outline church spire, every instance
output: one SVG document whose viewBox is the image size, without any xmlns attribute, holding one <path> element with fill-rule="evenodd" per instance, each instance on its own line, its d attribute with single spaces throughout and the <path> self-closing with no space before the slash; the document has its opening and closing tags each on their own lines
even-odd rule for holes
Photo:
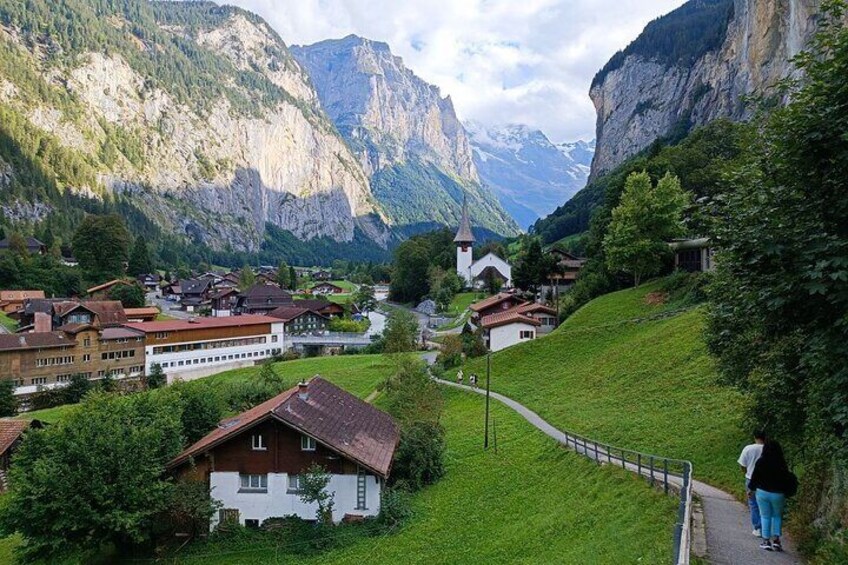
<svg viewBox="0 0 848 565">
<path fill-rule="evenodd" d="M 472 244 L 475 240 L 472 232 L 467 210 L 467 198 L 464 194 L 461 219 L 458 230 L 454 239 L 454 243 Z"/>
</svg>

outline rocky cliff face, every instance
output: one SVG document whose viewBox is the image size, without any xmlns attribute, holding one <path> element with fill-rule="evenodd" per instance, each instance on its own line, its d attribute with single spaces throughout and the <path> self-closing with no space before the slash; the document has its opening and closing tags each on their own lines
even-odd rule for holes
<svg viewBox="0 0 848 565">
<path fill-rule="evenodd" d="M 317 90 L 322 106 L 358 157 L 363 168 L 371 178 L 375 195 L 384 205 L 393 223 L 403 226 L 423 225 L 430 221 L 451 224 L 458 220 L 463 193 L 469 193 L 471 215 L 477 224 L 500 234 L 516 233 L 516 226 L 491 193 L 482 188 L 466 131 L 458 119 L 449 97 L 442 97 L 438 88 L 425 82 L 406 67 L 401 59 L 391 53 L 388 45 L 351 35 L 339 40 L 327 40 L 308 46 L 292 46 L 292 53 L 307 71 Z"/>
<path fill-rule="evenodd" d="M 503 206 L 525 230 L 541 217 L 545 217 L 586 185 L 595 144 L 582 141 L 555 146 L 543 132 L 523 125 L 514 124 L 488 128 L 477 122 L 469 122 L 465 124 L 470 136 L 476 165 L 484 185 L 495 193 Z"/>
<path fill-rule="evenodd" d="M 617 57 L 621 61 L 593 84 L 590 94 L 597 111 L 597 149 L 592 167 L 592 176 L 606 172 L 649 145 L 656 139 L 670 134 L 675 128 L 701 125 L 722 117 L 739 120 L 749 117 L 754 109 L 743 100 L 752 93 L 763 93 L 794 70 L 789 60 L 801 51 L 816 29 L 816 14 L 822 0 L 733 0 L 731 16 L 722 43 L 698 56 L 694 61 L 686 60 L 673 64 L 659 61 L 654 57 L 626 50 Z M 718 0 L 693 0 L 679 10 L 713 8 Z M 646 35 L 650 32 L 655 22 L 646 27 Z"/>
<path fill-rule="evenodd" d="M 120 48 L 104 51 L 83 51 L 58 64 L 43 56 L 44 47 L 24 40 L 13 23 L 0 32 L 0 40 L 33 70 L 48 89 L 60 84 L 67 91 L 68 104 L 50 104 L 56 97 L 37 100 L 16 86 L 19 76 L 0 76 L 0 83 L 5 84 L 3 105 L 25 116 L 32 125 L 51 135 L 66 148 L 85 156 L 96 167 L 101 188 L 126 195 L 162 228 L 203 241 L 214 248 L 255 251 L 261 243 L 267 221 L 305 240 L 323 236 L 339 241 L 352 241 L 357 228 L 383 246 L 388 238 L 383 211 L 371 194 L 369 181 L 356 158 L 321 110 L 317 95 L 300 65 L 291 57 L 282 41 L 265 22 L 243 11 L 209 5 L 204 8 L 216 18 L 206 21 L 204 15 L 157 20 L 155 34 L 140 38 L 131 31 L 133 23 L 115 14 L 109 25 L 126 31 L 114 40 Z M 221 69 L 220 82 L 228 88 L 225 95 L 209 98 L 200 89 L 201 79 L 195 78 L 181 95 L 142 71 L 145 60 L 130 49 L 153 52 L 169 41 L 179 41 L 197 52 L 187 51 L 208 66 Z M 186 63 L 171 59 L 156 70 Z M 180 10 L 180 5 L 161 9 Z M 69 187 L 78 190 L 94 187 Z"/>
</svg>

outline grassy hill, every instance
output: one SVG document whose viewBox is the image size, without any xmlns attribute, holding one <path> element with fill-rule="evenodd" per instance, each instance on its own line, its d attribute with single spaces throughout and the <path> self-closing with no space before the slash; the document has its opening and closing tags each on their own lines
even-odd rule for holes
<svg viewBox="0 0 848 565">
<path fill-rule="evenodd" d="M 493 402 L 492 412 L 497 435 L 497 450 L 482 451 L 484 399 L 473 394 L 444 390 L 447 402 L 443 420 L 448 440 L 447 475 L 439 483 L 416 494 L 413 499 L 414 517 L 400 532 L 379 538 L 355 536 L 342 546 L 311 557 L 297 556 L 299 563 L 400 563 L 454 563 L 458 562 L 519 563 L 567 562 L 572 563 L 661 563 L 669 561 L 677 501 L 650 488 L 647 483 L 614 467 L 602 468 L 563 449 L 504 406 Z M 292 383 L 317 373 L 366 399 L 392 370 L 393 362 L 384 356 L 342 356 L 299 360 L 276 365 L 276 369 Z M 267 537 L 194 544 L 182 550 L 176 563 L 233 564 L 285 562 L 286 554 L 268 546 Z M 192 382 L 192 386 L 224 386 L 246 378 L 258 369 L 248 367 Z M 17 537 L 0 540 L 0 559 L 11 556 Z M 51 410 L 52 421 L 75 407 Z"/>
<path fill-rule="evenodd" d="M 656 282 L 636 288 L 606 295 L 591 302 L 573 315 L 549 336 L 499 352 L 492 357 L 491 388 L 523 403 L 556 426 L 619 446 L 693 461 L 696 478 L 738 492 L 741 484 L 736 459 L 739 449 L 747 438 L 741 427 L 742 397 L 734 391 L 718 384 L 715 366 L 701 339 L 705 313 L 699 308 L 675 311 L 673 304 L 661 304 L 661 282 Z M 485 375 L 485 361 L 474 361 L 465 370 Z"/>
</svg>

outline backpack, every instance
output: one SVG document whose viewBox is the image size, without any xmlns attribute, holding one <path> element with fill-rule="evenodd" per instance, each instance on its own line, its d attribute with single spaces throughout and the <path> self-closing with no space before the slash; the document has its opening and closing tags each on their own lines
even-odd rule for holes
<svg viewBox="0 0 848 565">
<path fill-rule="evenodd" d="M 792 471 L 787 471 L 785 489 L 784 493 L 786 497 L 792 497 L 796 495 L 798 490 L 799 482 L 797 477 Z"/>
</svg>

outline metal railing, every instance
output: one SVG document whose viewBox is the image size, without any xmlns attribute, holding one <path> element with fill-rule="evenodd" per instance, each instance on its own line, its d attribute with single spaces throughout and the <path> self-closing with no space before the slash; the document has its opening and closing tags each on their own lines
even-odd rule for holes
<svg viewBox="0 0 848 565">
<path fill-rule="evenodd" d="M 668 495 L 671 491 L 678 491 L 680 500 L 674 535 L 673 552 L 674 563 L 678 565 L 688 565 L 690 560 L 693 482 L 692 478 L 693 468 L 690 461 L 667 458 L 616 447 L 589 439 L 569 432 L 562 432 L 564 436 L 562 442 L 567 448 L 600 464 L 620 465 L 623 469 L 634 472 L 647 479 L 651 484 L 660 488 Z"/>
</svg>

